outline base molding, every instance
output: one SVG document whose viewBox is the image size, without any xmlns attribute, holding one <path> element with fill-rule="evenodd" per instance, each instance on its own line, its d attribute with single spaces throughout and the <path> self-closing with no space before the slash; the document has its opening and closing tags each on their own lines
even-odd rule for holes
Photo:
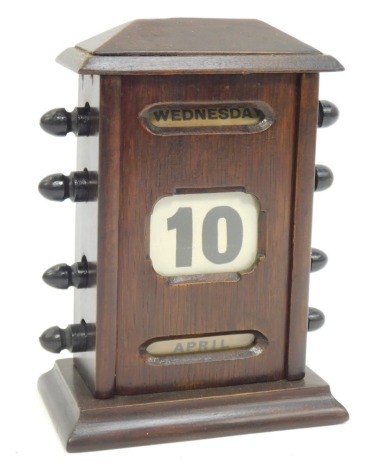
<svg viewBox="0 0 378 470">
<path fill-rule="evenodd" d="M 64 446 L 68 452 L 82 452 L 223 436 L 343 423 L 348 419 L 348 412 L 332 396 L 328 384 L 307 367 L 304 379 L 297 381 L 281 381 L 207 389 L 128 396 L 117 396 L 106 400 L 94 398 L 74 366 L 72 359 L 57 360 L 54 368 L 39 378 L 38 387 Z"/>
</svg>

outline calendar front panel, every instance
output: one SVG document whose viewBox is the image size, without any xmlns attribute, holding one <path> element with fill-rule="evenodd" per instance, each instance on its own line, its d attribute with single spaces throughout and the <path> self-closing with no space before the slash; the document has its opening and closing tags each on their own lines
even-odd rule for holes
<svg viewBox="0 0 378 470">
<path fill-rule="evenodd" d="M 291 236 L 295 128 L 297 95 L 297 82 L 294 75 L 169 76 L 123 76 L 121 187 L 120 191 L 118 324 L 116 386 L 118 393 L 127 394 L 215 386 L 284 378 L 288 320 Z M 189 103 L 266 102 L 266 108 L 274 112 L 275 122 L 262 132 L 246 133 L 154 134 L 148 131 L 139 117 L 143 110 L 161 103 Z"/>
</svg>

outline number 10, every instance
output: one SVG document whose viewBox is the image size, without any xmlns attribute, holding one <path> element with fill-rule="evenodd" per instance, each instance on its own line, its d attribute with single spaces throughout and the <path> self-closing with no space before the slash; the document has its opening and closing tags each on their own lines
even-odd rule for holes
<svg viewBox="0 0 378 470">
<path fill-rule="evenodd" d="M 166 277 L 216 273 L 244 272 L 252 267 L 257 257 L 258 218 L 260 210 L 259 201 L 252 195 L 237 190 L 228 192 L 177 194 L 160 198 L 154 206 L 150 219 L 149 251 L 148 256 L 156 273 Z"/>
<path fill-rule="evenodd" d="M 202 250 L 205 257 L 211 262 L 215 264 L 223 264 L 231 262 L 237 257 L 240 252 L 243 242 L 243 223 L 241 218 L 237 211 L 231 207 L 227 206 L 221 206 L 212 208 L 208 211 L 203 221 L 202 230 Z M 167 224 L 168 230 L 176 229 L 176 267 L 187 267 L 192 266 L 193 250 L 193 216 L 191 207 L 180 207 L 174 215 L 167 220 Z M 223 220 L 226 222 L 226 248 L 223 252 L 219 250 L 219 222 Z"/>
</svg>

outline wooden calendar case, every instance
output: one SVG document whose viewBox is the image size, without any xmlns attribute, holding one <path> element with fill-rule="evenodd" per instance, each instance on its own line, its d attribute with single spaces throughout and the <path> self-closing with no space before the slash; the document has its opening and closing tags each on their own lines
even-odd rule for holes
<svg viewBox="0 0 378 470">
<path fill-rule="evenodd" d="M 90 450 L 342 422 L 348 413 L 331 395 L 328 385 L 305 366 L 306 331 L 320 327 L 324 320 L 322 312 L 308 306 L 309 273 L 326 265 L 326 254 L 311 247 L 311 215 L 314 190 L 326 189 L 332 182 L 332 172 L 324 165 L 315 165 L 316 127 L 326 127 L 337 119 L 337 109 L 332 103 L 318 100 L 318 72 L 343 70 L 336 60 L 257 20 L 172 19 L 168 20 L 141 20 L 128 23 L 64 51 L 57 61 L 79 73 L 79 104 L 71 114 L 59 107 L 43 115 L 40 125 L 49 132 L 61 136 L 72 130 L 78 137 L 77 169 L 68 176 L 52 174 L 40 182 L 40 192 L 49 199 L 62 200 L 68 198 L 76 202 L 76 263 L 55 265 L 44 273 L 44 281 L 57 288 L 75 287 L 74 323 L 65 329 L 50 327 L 41 337 L 42 346 L 55 353 L 66 347 L 74 353 L 74 358 L 56 362 L 54 369 L 40 378 L 39 387 L 68 451 Z"/>
</svg>

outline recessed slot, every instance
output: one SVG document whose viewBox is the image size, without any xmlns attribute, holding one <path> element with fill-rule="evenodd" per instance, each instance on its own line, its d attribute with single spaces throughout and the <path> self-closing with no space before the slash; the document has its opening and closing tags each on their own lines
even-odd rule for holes
<svg viewBox="0 0 378 470">
<path fill-rule="evenodd" d="M 246 102 L 237 102 L 174 102 L 156 103 L 143 109 L 139 116 L 143 126 L 149 131 L 156 135 L 160 135 L 228 133 L 255 133 L 264 131 L 270 127 L 275 121 L 274 112 L 268 104 L 260 101 Z"/>
<path fill-rule="evenodd" d="M 226 360 L 256 356 L 262 353 L 268 345 L 268 341 L 266 337 L 257 331 L 245 331 L 240 332 L 209 334 L 198 336 L 181 336 L 166 338 L 158 338 L 150 340 L 141 346 L 140 351 L 141 355 L 145 357 L 150 364 L 163 364 L 167 365 L 172 364 Z"/>
</svg>

